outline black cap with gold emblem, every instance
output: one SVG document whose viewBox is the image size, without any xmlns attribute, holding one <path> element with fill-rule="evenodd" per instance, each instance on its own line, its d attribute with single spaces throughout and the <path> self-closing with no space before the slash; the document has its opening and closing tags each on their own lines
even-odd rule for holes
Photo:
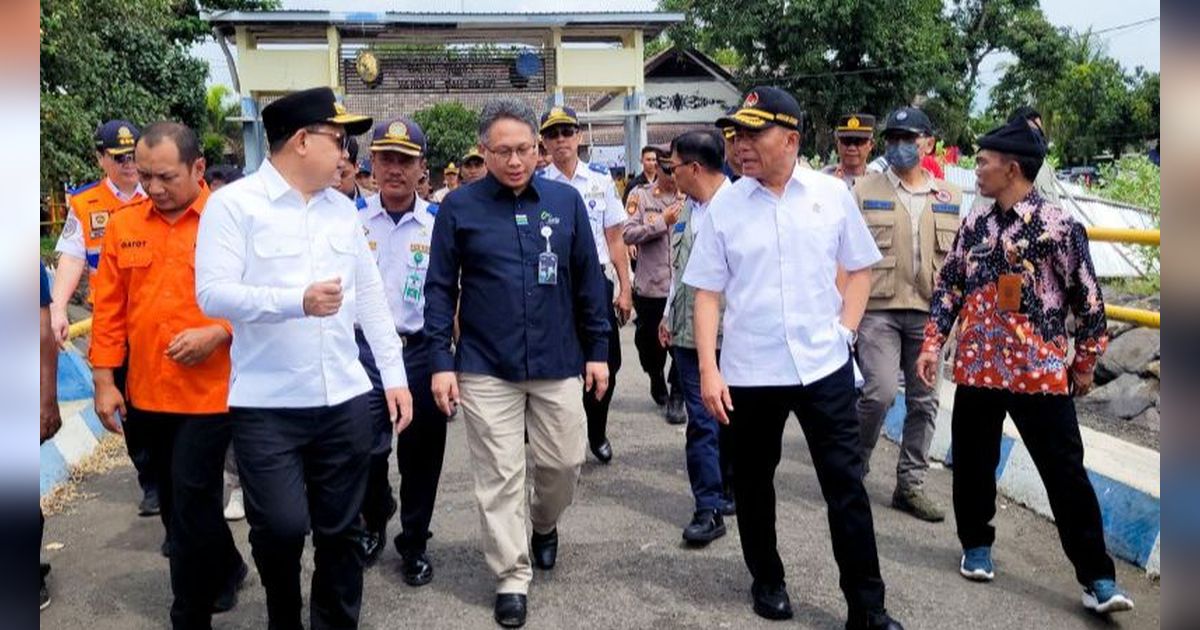
<svg viewBox="0 0 1200 630">
<path fill-rule="evenodd" d="M 272 102 L 262 109 L 262 118 L 268 140 L 272 144 L 277 140 L 288 138 L 297 131 L 310 125 L 324 123 L 344 126 L 347 134 L 353 136 L 361 134 L 369 130 L 372 124 L 372 117 L 349 113 L 337 100 L 333 90 L 327 87 L 318 87 L 291 93 Z"/>
<path fill-rule="evenodd" d="M 543 114 L 540 120 L 540 126 L 539 131 L 544 131 L 554 126 L 558 125 L 579 126 L 578 117 L 576 111 L 572 108 L 564 106 L 556 106 Z"/>
<path fill-rule="evenodd" d="M 95 147 L 97 151 L 103 151 L 110 155 L 118 155 L 130 153 L 134 150 L 137 141 L 140 137 L 140 130 L 130 122 L 123 120 L 112 120 L 99 125 L 94 135 Z"/>
<path fill-rule="evenodd" d="M 715 126 L 722 128 L 737 127 L 752 129 L 762 129 L 773 124 L 789 129 L 799 130 L 803 114 L 800 106 L 794 97 L 782 89 L 769 86 L 761 86 L 752 89 L 746 96 L 741 106 L 737 110 L 718 119 Z"/>
<path fill-rule="evenodd" d="M 865 138 L 869 139 L 873 137 L 874 129 L 876 122 L 875 116 L 863 113 L 853 113 L 842 116 L 839 120 L 835 132 L 835 137 L 855 138 Z"/>
</svg>

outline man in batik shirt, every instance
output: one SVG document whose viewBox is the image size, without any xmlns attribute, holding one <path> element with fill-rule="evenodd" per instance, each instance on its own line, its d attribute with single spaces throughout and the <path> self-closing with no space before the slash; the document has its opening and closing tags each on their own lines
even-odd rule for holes
<svg viewBox="0 0 1200 630">
<path fill-rule="evenodd" d="M 1092 387 L 1094 366 L 1108 344 L 1103 299 L 1096 279 L 1084 227 L 1065 210 L 1042 199 L 1032 184 L 1047 152 L 1042 139 L 1023 121 L 1014 121 L 980 138 L 976 172 L 980 194 L 996 199 L 992 205 L 975 208 L 963 222 L 940 274 L 931 301 L 931 313 L 917 367 L 922 379 L 933 384 L 941 347 L 958 320 L 958 338 L 952 378 L 957 383 L 952 418 L 953 504 L 963 553 L 959 572 L 970 580 L 989 581 L 995 576 L 990 549 L 994 541 L 996 477 L 1004 418 L 1010 414 L 1041 476 L 1063 545 L 1083 588 L 1082 601 L 1087 608 L 1102 613 L 1130 610 L 1134 603 L 1115 583 L 1114 565 L 1106 550 L 1099 506 L 1083 464 L 1083 449 L 1072 396 L 1085 394 Z M 1069 311 L 1075 318 L 1075 353 L 1069 360 L 1066 320 Z"/>
</svg>

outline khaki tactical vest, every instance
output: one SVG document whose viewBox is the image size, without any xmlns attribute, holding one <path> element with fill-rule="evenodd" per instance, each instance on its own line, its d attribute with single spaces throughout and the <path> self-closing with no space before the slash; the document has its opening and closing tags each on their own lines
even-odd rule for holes
<svg viewBox="0 0 1200 630">
<path fill-rule="evenodd" d="M 921 215 L 919 225 L 920 269 L 913 271 L 913 253 L 912 220 L 885 173 L 870 173 L 859 178 L 853 190 L 856 200 L 883 258 L 872 267 L 871 290 L 867 310 L 910 309 L 928 312 L 934 281 L 952 246 L 960 223 L 961 189 L 950 183 L 930 177 L 934 192 Z"/>
<path fill-rule="evenodd" d="M 696 290 L 681 281 L 690 257 L 695 238 L 691 224 L 692 220 L 693 201 L 689 200 L 681 211 L 678 221 L 672 226 L 671 239 L 671 262 L 673 274 L 674 291 L 670 308 L 670 319 L 668 326 L 672 336 L 671 345 L 684 348 L 695 349 L 694 328 L 694 310 Z M 724 296 L 722 296 L 720 313 L 718 323 L 717 348 L 721 345 L 721 329 L 724 306 Z"/>
</svg>

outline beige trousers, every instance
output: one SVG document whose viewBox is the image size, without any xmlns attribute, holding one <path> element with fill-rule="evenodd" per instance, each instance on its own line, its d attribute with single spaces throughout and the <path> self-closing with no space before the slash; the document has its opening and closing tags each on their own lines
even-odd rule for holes
<svg viewBox="0 0 1200 630">
<path fill-rule="evenodd" d="M 475 494 L 480 514 L 485 560 L 498 578 L 497 593 L 527 593 L 532 574 L 526 518 L 527 512 L 534 531 L 545 534 L 553 530 L 566 507 L 571 504 L 585 455 L 586 420 L 582 402 L 582 378 L 512 382 L 489 376 L 463 373 L 458 375 L 462 408 L 473 469 Z M 526 496 L 526 429 L 533 463 L 533 482 L 530 496 Z"/>
</svg>

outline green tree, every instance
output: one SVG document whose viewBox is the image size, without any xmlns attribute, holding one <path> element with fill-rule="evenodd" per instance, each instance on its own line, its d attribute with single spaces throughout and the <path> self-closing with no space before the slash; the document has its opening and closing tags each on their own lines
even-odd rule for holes
<svg viewBox="0 0 1200 630">
<path fill-rule="evenodd" d="M 942 0 L 893 0 L 887 3 L 864 0 L 662 0 L 662 8 L 686 12 L 689 19 L 671 30 L 676 45 L 692 45 L 708 53 L 724 49 L 735 50 L 741 65 L 736 74 L 742 88 L 760 84 L 774 84 L 795 94 L 813 122 L 804 151 L 826 154 L 832 143 L 831 125 L 841 113 L 858 110 L 880 114 L 930 93 L 940 76 L 950 71 L 950 58 L 946 43 L 951 36 L 942 14 Z"/>
<path fill-rule="evenodd" d="M 202 142 L 207 163 L 213 165 L 225 162 L 227 153 L 232 153 L 235 162 L 242 162 L 242 137 L 240 124 L 229 119 L 240 116 L 241 108 L 230 88 L 223 85 L 209 86 L 206 96 L 205 118 Z"/>
<path fill-rule="evenodd" d="M 436 104 L 428 108 L 415 112 L 412 117 L 415 122 L 420 125 L 428 141 L 428 151 L 427 158 L 432 170 L 439 170 L 450 162 L 458 163 L 463 155 L 478 141 L 478 113 L 468 109 L 458 101 L 450 101 Z"/>
<path fill-rule="evenodd" d="M 98 176 L 91 137 L 98 123 L 120 117 L 141 126 L 159 119 L 177 120 L 200 131 L 204 131 L 206 64 L 189 55 L 189 48 L 210 33 L 199 15 L 200 10 L 252 9 L 276 7 L 276 0 L 130 0 L 118 3 L 77 0 L 44 0 L 41 4 L 41 186 L 44 196 L 61 190 L 64 185 L 79 184 Z"/>
</svg>

